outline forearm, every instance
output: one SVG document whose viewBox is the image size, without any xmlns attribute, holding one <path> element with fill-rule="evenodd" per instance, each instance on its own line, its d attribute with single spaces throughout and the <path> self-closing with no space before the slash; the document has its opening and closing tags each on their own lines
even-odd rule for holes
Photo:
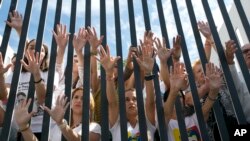
<svg viewBox="0 0 250 141">
<path fill-rule="evenodd" d="M 61 128 L 61 131 L 63 135 L 66 139 L 66 140 L 71 141 L 71 140 L 76 141 L 80 141 L 81 140 L 81 136 L 75 132 L 74 132 L 67 124 L 65 128 Z"/>
<path fill-rule="evenodd" d="M 22 132 L 21 133 L 24 139 L 24 141 L 38 141 L 38 140 L 31 130 L 30 128 Z"/>
<path fill-rule="evenodd" d="M 129 66 L 128 68 L 128 65 L 126 65 L 123 75 L 124 79 L 124 81 L 126 81 L 130 78 L 133 73 L 133 68 L 132 70 Z"/>
<path fill-rule="evenodd" d="M 99 86 L 99 82 L 97 70 L 97 61 L 95 57 L 93 56 L 91 56 L 91 65 L 90 63 L 91 67 L 91 88 L 94 94 L 95 92 L 96 94 L 96 90 L 97 91 Z"/>
<path fill-rule="evenodd" d="M 39 83 L 35 83 L 36 96 L 37 96 L 38 103 L 42 105 L 45 101 L 46 89 L 45 84 L 40 74 L 40 71 L 39 73 L 33 74 L 34 78 L 34 82 L 38 82 Z"/>
<path fill-rule="evenodd" d="M 56 59 L 56 63 L 58 64 L 62 64 L 65 51 L 65 47 L 59 47 L 58 45 L 58 49 Z"/>
<path fill-rule="evenodd" d="M 110 79 L 110 76 L 106 75 L 107 78 L 105 79 L 107 80 L 106 83 L 106 93 L 108 101 L 109 113 L 109 119 L 110 127 L 114 127 L 113 126 L 115 123 L 118 117 L 119 108 L 118 105 L 118 100 L 117 95 L 118 97 L 115 87 L 114 79 L 113 81 L 111 77 Z"/>
<path fill-rule="evenodd" d="M 0 75 L 0 91 L 1 89 L 0 94 L 0 100 L 8 99 L 7 98 L 8 92 L 6 87 L 5 84 L 5 79 L 3 75 Z"/>
<path fill-rule="evenodd" d="M 208 97 L 207 97 L 205 102 L 203 106 L 202 105 L 202 110 L 205 123 L 208 119 L 210 111 L 212 108 L 215 101 L 216 98 L 217 100 L 217 96 L 216 96 L 218 92 L 219 91 L 210 91 Z"/>
<path fill-rule="evenodd" d="M 164 104 L 164 110 L 165 118 L 167 122 L 167 124 L 173 114 L 174 108 L 174 106 L 176 99 L 178 91 L 174 89 L 170 89 L 169 95 L 166 102 Z"/>
<path fill-rule="evenodd" d="M 155 100 L 154 87 L 153 80 L 149 80 L 151 81 L 145 81 L 146 93 L 146 113 L 147 117 L 152 124 L 155 125 Z"/>
<path fill-rule="evenodd" d="M 169 73 L 168 67 L 166 62 L 161 62 L 160 65 L 160 71 L 161 69 L 160 74 L 161 78 L 163 81 L 166 87 L 166 88 L 170 88 Z"/>
</svg>

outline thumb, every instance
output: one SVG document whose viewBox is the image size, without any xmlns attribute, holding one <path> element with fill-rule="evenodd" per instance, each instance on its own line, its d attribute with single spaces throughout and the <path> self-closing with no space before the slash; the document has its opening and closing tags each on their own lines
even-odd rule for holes
<svg viewBox="0 0 250 141">
<path fill-rule="evenodd" d="M 12 65 L 13 64 L 8 64 L 4 70 L 4 72 L 7 72 L 8 70 Z"/>
<path fill-rule="evenodd" d="M 47 106 L 44 105 L 42 106 L 47 113 L 51 116 L 52 112 L 51 111 Z"/>
</svg>

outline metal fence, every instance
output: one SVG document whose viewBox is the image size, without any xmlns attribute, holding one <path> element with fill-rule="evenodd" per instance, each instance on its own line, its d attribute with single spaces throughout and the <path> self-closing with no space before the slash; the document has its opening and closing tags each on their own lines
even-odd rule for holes
<svg viewBox="0 0 250 141">
<path fill-rule="evenodd" d="M 176 0 L 171 0 L 171 5 L 178 34 L 182 36 L 182 51 L 184 60 L 193 97 L 194 105 L 196 112 L 202 138 L 205 141 L 209 140 L 207 131 L 203 116 L 193 73 L 185 36 L 183 29 L 183 23 L 180 18 L 179 12 Z M 209 4 L 207 0 L 201 0 L 217 49 L 218 54 L 221 64 L 232 99 L 237 119 L 239 124 L 244 124 L 246 121 L 237 95 L 234 95 L 237 93 L 229 68 L 225 60 L 224 50 L 219 37 Z M 90 80 L 90 45 L 85 46 L 84 65 L 84 89 L 83 122 L 82 131 L 89 131 L 89 106 Z M 17 52 L 16 63 L 13 78 L 19 78 L 21 66 L 20 61 L 22 59 L 29 26 L 32 6 L 37 1 L 27 0 L 23 21 L 23 25 Z M 54 29 L 56 29 L 56 24 L 60 23 L 62 10 L 62 0 L 57 0 L 56 3 L 51 3 L 47 0 L 42 1 L 38 30 L 36 38 L 36 51 L 40 51 L 44 34 L 44 30 L 47 13 L 48 4 L 52 4 L 56 4 L 54 23 Z M 135 84 L 137 96 L 140 134 L 143 141 L 149 140 L 147 139 L 146 123 L 142 90 L 140 79 L 139 67 L 134 59 Z M 119 101 L 121 128 L 121 138 L 123 141 L 127 140 L 127 120 L 125 114 L 125 103 L 122 60 L 118 62 L 118 75 Z M 18 79 L 13 79 L 11 85 L 4 121 L 2 133 L 0 139 L 2 141 L 8 140 L 16 95 Z M 106 94 L 105 73 L 103 68 L 101 68 L 101 92 L 102 118 L 101 123 L 102 131 L 101 137 L 103 141 L 109 140 L 109 134 L 108 111 Z M 164 141 L 168 140 L 164 116 L 163 106 L 158 77 L 154 79 L 156 102 L 157 119 L 159 124 L 159 131 L 160 139 Z M 55 68 L 55 59 L 57 48 L 56 41 L 52 39 L 50 51 L 50 59 L 47 88 L 45 105 L 51 107 L 52 103 L 53 87 Z M 114 9 L 115 29 L 116 45 L 117 54 L 123 58 L 122 45 L 122 38 L 120 16 L 119 0 L 114 0 L 114 7 L 108 7 Z M 72 44 L 73 34 L 71 34 L 68 45 L 67 60 L 67 64 L 65 74 L 65 93 L 70 98 L 71 90 L 73 53 L 73 48 Z M 204 47 L 197 26 L 197 22 L 193 6 L 194 0 L 185 0 L 186 6 L 191 24 L 194 38 L 198 47 Z M 134 12 L 135 6 L 132 0 L 127 0 L 129 18 L 130 36 L 132 46 L 137 46 L 137 38 Z M 215 4 L 217 1 L 231 39 L 235 40 L 238 48 L 240 50 L 237 38 L 223 0 L 213 0 Z M 162 0 L 155 0 L 156 4 L 162 36 L 166 39 L 167 47 L 170 47 L 169 39 L 166 22 L 167 20 L 164 14 Z M 106 36 L 101 44 L 106 45 L 109 37 L 107 36 L 106 1 L 100 0 L 100 35 Z M 216 116 L 216 120 L 222 122 L 217 122 L 222 140 L 229 140 L 229 135 L 226 128 L 219 104 L 216 102 L 213 108 Z M 180 102 L 178 98 L 175 105 L 176 107 L 178 120 L 181 133 L 181 140 L 188 140 L 183 117 L 181 113 Z M 250 76 L 241 52 L 239 51 L 236 54 L 237 59 L 240 63 L 240 67 L 246 82 L 248 90 L 250 90 Z M 147 0 L 141 0 L 145 31 L 153 30 L 151 25 Z M 236 6 L 245 30 L 250 32 L 250 27 L 240 0 L 233 0 Z M 77 0 L 71 0 L 71 11 L 69 32 L 74 34 L 75 30 L 76 20 Z M 6 25 L 4 31 L 3 38 L 0 50 L 4 58 L 12 29 Z M 48 141 L 50 118 L 48 114 L 44 113 L 42 132 L 42 141 Z M 85 27 L 91 26 L 91 5 L 96 4 L 89 0 L 85 0 L 85 15 L 81 15 L 85 18 Z M 198 48 L 199 55 L 204 69 L 207 62 L 203 48 Z M 34 98 L 34 88 L 33 77 L 30 81 L 28 97 Z M 9 12 L 15 10 L 17 5 L 18 0 L 11 0 Z M 82 140 L 89 140 L 88 132 L 82 132 Z M 65 119 L 69 120 L 69 112 L 68 110 Z M 247 32 L 248 41 L 250 38 L 249 32 Z M 154 73 L 157 74 L 157 69 L 154 67 Z M 170 61 L 168 65 L 173 64 Z"/>
</svg>

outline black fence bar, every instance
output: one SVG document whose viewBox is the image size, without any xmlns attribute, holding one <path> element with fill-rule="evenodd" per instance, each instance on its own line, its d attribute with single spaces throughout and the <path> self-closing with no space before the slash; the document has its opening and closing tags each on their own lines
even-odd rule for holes
<svg viewBox="0 0 250 141">
<path fill-rule="evenodd" d="M 67 64 L 65 70 L 65 96 L 68 97 L 68 100 L 71 101 L 72 80 L 72 76 L 73 58 L 74 51 L 73 46 L 73 40 L 75 31 L 76 15 L 77 4 L 77 0 L 72 0 L 71 3 L 71 12 L 70 19 L 69 32 L 71 33 L 69 37 L 68 48 L 67 60 Z M 70 108 L 68 108 L 65 113 L 64 118 L 66 119 L 69 124 L 70 122 L 70 114 L 71 116 Z M 66 140 L 62 134 L 62 141 L 66 141 Z"/>
<path fill-rule="evenodd" d="M 42 1 L 42 3 L 40 17 L 39 22 L 37 35 L 36 38 L 35 52 L 40 52 L 42 44 L 45 22 L 46 17 L 47 9 L 48 0 L 46 0 Z M 35 88 L 34 79 L 33 75 L 31 75 L 29 84 L 28 95 L 28 99 L 31 98 L 32 100 L 31 105 L 30 103 L 29 111 L 30 113 L 33 109 L 34 100 Z M 48 137 L 48 134 L 47 135 Z"/>
<path fill-rule="evenodd" d="M 142 91 L 142 87 L 141 83 L 140 72 L 137 70 L 140 70 L 139 66 L 135 59 L 136 58 L 133 58 L 134 70 L 135 80 L 136 94 L 137 98 L 138 116 L 140 133 L 142 141 L 146 141 L 148 140 L 147 133 L 146 119 L 145 117 L 144 104 Z M 129 19 L 130 27 L 130 31 L 131 43 L 133 47 L 136 47 L 137 45 L 136 31 L 134 15 L 133 1 L 131 0 L 126 1 L 128 2 Z"/>
<path fill-rule="evenodd" d="M 47 6 L 48 0 L 43 0 L 45 1 L 42 1 L 41 11 L 40 16 L 38 30 L 36 39 L 35 52 L 40 52 L 42 44 L 45 22 L 47 10 Z M 31 75 L 29 85 L 28 94 L 27 98 L 29 99 L 30 97 L 32 100 L 32 101 L 29 108 L 29 112 L 31 112 L 33 108 L 34 100 L 35 88 L 34 79 L 33 75 Z"/>
<path fill-rule="evenodd" d="M 55 57 L 57 54 L 57 45 L 55 39 L 52 34 L 52 40 L 49 63 L 49 68 L 50 68 L 48 72 L 47 87 L 46 93 L 45 104 L 47 107 L 51 108 L 53 98 L 54 80 L 55 69 L 56 57 Z M 49 139 L 45 136 L 48 136 L 48 132 L 45 131 L 49 131 L 50 123 L 50 115 L 46 112 L 44 112 L 43 123 L 42 128 L 42 132 L 43 134 L 41 138 L 41 141 L 46 141 Z M 57 0 L 55 16 L 54 20 L 54 24 L 53 28 L 55 32 L 57 28 L 57 24 L 60 23 L 61 15 L 62 4 L 62 0 Z"/>
<path fill-rule="evenodd" d="M 248 38 L 249 43 L 250 41 L 250 31 L 249 33 L 250 29 L 250 25 L 249 22 L 245 13 L 242 5 L 240 0 L 234 0 L 234 2 L 238 12 L 241 19 L 241 21 L 243 25 L 245 32 Z"/>
<path fill-rule="evenodd" d="M 190 86 L 194 102 L 194 105 L 198 121 L 202 138 L 204 141 L 208 141 L 209 139 L 208 132 L 207 134 L 206 126 L 204 120 L 202 111 L 201 106 L 199 99 L 197 90 L 195 82 L 193 73 L 192 68 L 188 54 L 187 46 L 185 40 L 185 38 L 182 27 L 181 22 L 178 11 L 177 7 L 176 2 L 175 0 L 171 0 L 172 6 L 174 12 L 175 22 L 176 20 L 176 25 L 178 33 L 182 36 L 182 51 L 185 64 L 186 68 L 187 71 L 189 75 L 188 74 L 189 82 Z"/>
<path fill-rule="evenodd" d="M 4 119 L 2 132 L 1 137 L 0 135 L 1 140 L 8 140 L 9 136 L 10 127 L 13 113 L 13 110 L 15 105 L 16 95 L 19 77 L 20 75 L 21 64 L 20 61 L 23 57 L 23 55 L 26 39 L 28 28 L 31 12 L 33 1 L 34 0 L 30 0 L 32 1 L 26 3 L 25 15 L 24 16 L 23 25 L 21 34 L 19 42 L 17 54 L 16 58 L 16 62 L 12 79 L 9 95 L 6 111 L 8 111 L 9 112 L 5 112 L 5 116 Z M 13 79 L 14 78 L 16 79 Z"/>
<path fill-rule="evenodd" d="M 101 112 L 101 125 L 102 129 L 101 134 L 102 140 L 109 140 L 110 135 L 109 132 L 109 122 L 108 113 L 109 115 L 108 106 L 108 102 L 106 94 L 106 76 L 104 68 L 101 65 L 101 107 L 102 111 Z M 102 0 L 100 0 L 100 34 L 105 36 L 102 42 L 102 46 L 106 48 L 107 41 L 106 24 L 106 1 Z"/>
<path fill-rule="evenodd" d="M 235 54 L 236 54 L 237 59 L 239 63 L 239 65 L 241 69 L 242 73 L 244 77 L 243 77 L 244 79 L 249 92 L 250 92 L 250 77 L 248 69 L 246 65 L 246 63 L 242 54 L 240 45 L 237 39 L 237 37 L 234 31 L 234 29 L 232 23 L 228 14 L 226 8 L 224 1 L 217 0 L 223 17 L 224 21 L 225 24 L 228 30 L 228 31 L 230 38 L 234 40 L 236 44 L 236 46 L 238 49 Z"/>
<path fill-rule="evenodd" d="M 157 77 L 154 78 L 155 97 L 156 110 L 158 117 L 157 115 L 158 121 L 160 123 L 165 123 L 164 109 L 163 106 L 161 93 L 159 83 L 159 78 Z M 146 31 L 150 31 L 151 29 L 150 19 L 149 16 L 148 5 L 146 0 L 142 0 L 142 5 L 144 18 L 145 28 Z M 166 124 L 159 124 L 159 130 L 160 139 L 166 141 L 168 140 L 167 135 Z M 158 73 L 156 61 L 155 60 L 155 64 L 153 69 L 153 73 L 157 75 L 155 76 L 158 76 Z"/>
<path fill-rule="evenodd" d="M 213 106 L 213 110 L 217 124 L 219 131 L 220 135 L 220 139 L 224 141 L 229 141 L 230 139 L 227 127 L 225 121 L 224 117 L 223 116 L 223 110 L 219 102 L 221 102 L 217 100 L 214 104 Z"/>
<path fill-rule="evenodd" d="M 9 40 L 11 31 L 11 27 L 6 24 L 4 31 L 4 33 L 1 46 L 0 47 L 0 51 L 2 54 L 3 61 L 5 60 L 5 56 Z M 9 8 L 9 13 L 16 9 L 17 1 L 18 0 L 12 0 Z M 9 15 L 7 20 L 9 21 L 10 19 Z M 0 1 L 0 5 L 1 7 L 1 3 Z"/>
<path fill-rule="evenodd" d="M 118 60 L 118 86 L 119 104 L 120 124 L 121 126 L 121 139 L 122 141 L 126 141 L 128 140 L 127 125 L 127 121 L 125 103 L 125 90 L 124 85 L 123 68 L 123 63 L 122 46 L 121 35 L 120 18 L 119 1 L 120 0 L 114 0 L 114 6 L 115 22 L 116 40 L 116 44 L 117 56 L 118 56 L 122 57 Z"/>
<path fill-rule="evenodd" d="M 204 74 L 206 69 L 205 64 L 210 60 L 207 60 L 205 52 L 203 46 L 200 34 L 197 25 L 197 21 L 194 12 L 193 7 L 191 1 L 192 0 L 186 0 L 186 3 L 190 20 L 192 27 L 193 32 L 195 37 L 195 39 L 199 54 L 201 62 L 204 72 Z M 219 104 L 218 101 L 214 104 L 213 109 L 214 113 L 217 123 L 220 132 L 220 136 L 222 140 L 229 140 L 229 135 L 227 131 L 227 129 L 223 115 L 223 113 Z"/>
<path fill-rule="evenodd" d="M 88 141 L 89 139 L 89 112 L 90 88 L 90 46 L 88 42 L 85 47 L 84 54 L 84 78 L 83 82 L 84 86 L 83 85 L 84 89 L 83 106 L 82 128 L 82 140 L 84 141 Z M 91 25 L 91 2 L 90 0 L 86 0 L 86 4 L 85 21 L 85 26 L 86 28 Z"/>
<path fill-rule="evenodd" d="M 246 120 L 241 106 L 240 107 L 240 102 L 238 96 L 236 95 L 237 93 L 232 77 L 228 66 L 224 52 L 223 46 L 222 45 L 217 31 L 216 28 L 211 12 L 208 2 L 206 0 L 202 0 L 202 2 L 204 9 L 206 15 L 209 22 L 208 22 L 212 33 L 217 50 L 218 54 L 224 74 L 231 96 L 231 98 L 233 102 L 234 110 L 235 110 L 237 119 L 239 124 L 246 124 Z"/>
</svg>

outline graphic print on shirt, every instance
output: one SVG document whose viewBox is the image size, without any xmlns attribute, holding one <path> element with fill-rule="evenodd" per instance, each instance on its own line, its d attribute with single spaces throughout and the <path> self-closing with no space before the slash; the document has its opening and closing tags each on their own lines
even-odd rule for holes
<svg viewBox="0 0 250 141">
<path fill-rule="evenodd" d="M 133 132 L 133 130 L 129 131 L 128 132 L 128 141 L 141 141 L 140 132 L 138 130 Z"/>
<path fill-rule="evenodd" d="M 200 133 L 197 127 L 198 126 L 193 126 L 187 129 L 187 133 L 189 141 L 201 141 Z M 173 133 L 174 139 L 176 141 L 181 141 L 180 134 L 180 132 L 178 128 L 174 128 L 176 129 L 173 129 Z"/>
</svg>

